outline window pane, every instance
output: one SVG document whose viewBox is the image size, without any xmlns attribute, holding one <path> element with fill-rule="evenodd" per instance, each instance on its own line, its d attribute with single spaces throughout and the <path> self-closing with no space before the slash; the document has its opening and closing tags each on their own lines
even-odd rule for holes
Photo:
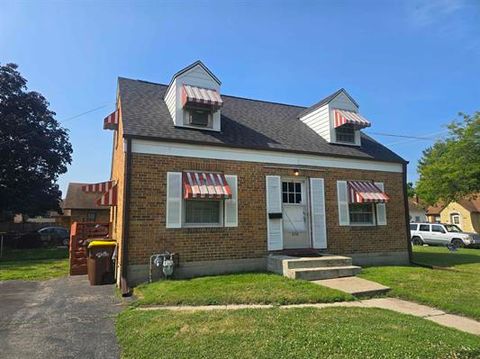
<svg viewBox="0 0 480 359">
<path fill-rule="evenodd" d="M 295 191 L 299 193 L 300 191 L 301 193 L 301 184 L 299 183 L 295 183 Z"/>
<path fill-rule="evenodd" d="M 289 182 L 288 185 L 288 191 L 290 192 L 294 192 L 294 184 L 293 182 Z"/>
<path fill-rule="evenodd" d="M 350 222 L 353 224 L 373 224 L 373 205 L 370 203 L 366 204 L 349 204 L 350 218 Z"/>
<path fill-rule="evenodd" d="M 296 195 L 295 202 L 296 203 L 301 203 L 301 193 L 297 193 Z"/>
<path fill-rule="evenodd" d="M 429 225 L 420 225 L 419 231 L 420 229 L 420 231 L 429 232 Z"/>
<path fill-rule="evenodd" d="M 415 224 L 410 224 L 410 230 L 414 230 L 414 232 L 417 228 L 417 225 Z"/>
<path fill-rule="evenodd" d="M 213 224 L 220 223 L 220 201 L 189 200 L 185 201 L 186 206 L 185 213 L 185 222 L 188 224 Z"/>
<path fill-rule="evenodd" d="M 283 197 L 282 199 L 283 203 L 288 203 L 288 194 L 285 192 L 284 192 L 282 197 Z"/>
<path fill-rule="evenodd" d="M 434 232 L 443 233 L 444 231 L 442 226 L 438 225 L 432 225 L 432 232 Z"/>
<path fill-rule="evenodd" d="M 293 193 L 289 193 L 288 203 L 295 203 L 295 195 Z"/>
<path fill-rule="evenodd" d="M 345 124 L 335 129 L 336 135 L 336 140 L 339 142 L 343 142 L 354 143 L 355 141 L 355 131 L 352 125 Z"/>
<path fill-rule="evenodd" d="M 282 182 L 282 191 L 286 192 L 287 190 L 287 182 Z"/>
</svg>

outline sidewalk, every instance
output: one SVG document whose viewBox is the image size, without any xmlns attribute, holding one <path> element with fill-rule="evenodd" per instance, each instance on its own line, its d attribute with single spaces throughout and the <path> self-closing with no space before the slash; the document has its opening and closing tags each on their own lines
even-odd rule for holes
<svg viewBox="0 0 480 359">
<path fill-rule="evenodd" d="M 148 306 L 135 308 L 138 310 L 161 310 L 184 311 L 226 310 L 255 309 L 280 308 L 284 309 L 297 308 L 316 308 L 320 309 L 332 307 L 349 307 L 372 308 L 379 308 L 423 318 L 434 322 L 440 325 L 456 329 L 461 331 L 480 336 L 480 322 L 458 315 L 448 314 L 443 311 L 427 306 L 395 298 L 377 298 L 365 300 L 346 302 L 307 304 L 281 305 L 282 306 L 270 305 L 221 305 L 199 306 Z"/>
</svg>

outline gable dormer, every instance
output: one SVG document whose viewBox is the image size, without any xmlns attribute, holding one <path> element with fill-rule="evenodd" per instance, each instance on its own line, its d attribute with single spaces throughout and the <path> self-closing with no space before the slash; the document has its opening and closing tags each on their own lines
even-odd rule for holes
<svg viewBox="0 0 480 359">
<path fill-rule="evenodd" d="M 329 143 L 334 143 L 346 145 L 361 146 L 361 135 L 360 130 L 371 125 L 369 121 L 362 117 L 359 113 L 359 106 L 353 98 L 349 95 L 345 89 L 341 89 L 322 100 L 316 104 L 308 108 L 299 115 L 299 119 L 310 127 Z"/>
<path fill-rule="evenodd" d="M 205 130 L 217 131 L 221 131 L 221 108 L 223 104 L 220 94 L 221 81 L 200 61 L 195 62 L 175 74 L 172 78 L 164 98 L 172 118 L 175 126 Z"/>
</svg>

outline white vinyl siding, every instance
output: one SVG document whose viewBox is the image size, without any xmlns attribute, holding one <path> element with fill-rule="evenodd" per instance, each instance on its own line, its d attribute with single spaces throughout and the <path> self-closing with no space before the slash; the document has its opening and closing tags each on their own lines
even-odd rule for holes
<svg viewBox="0 0 480 359">
<path fill-rule="evenodd" d="M 330 142 L 331 140 L 331 135 L 329 113 L 329 108 L 327 104 L 299 119 L 307 125 L 327 141 Z"/>
<path fill-rule="evenodd" d="M 236 175 L 224 175 L 231 190 L 232 196 L 230 199 L 225 199 L 225 218 L 224 223 L 225 227 L 238 227 L 238 180 Z"/>
<path fill-rule="evenodd" d="M 377 221 L 377 225 L 387 225 L 386 205 L 385 203 L 377 203 L 376 206 Z M 382 182 L 375 182 L 375 184 L 383 193 L 384 191 L 384 183 Z"/>
<path fill-rule="evenodd" d="M 325 209 L 324 178 L 310 178 L 311 206 L 312 229 L 313 245 L 314 248 L 322 249 L 327 248 L 326 222 Z"/>
<path fill-rule="evenodd" d="M 346 226 L 350 225 L 350 220 L 348 194 L 347 181 L 337 181 L 337 196 L 338 208 L 339 226 Z"/>
<path fill-rule="evenodd" d="M 167 188 L 166 193 L 167 197 L 166 206 L 166 228 L 180 228 L 182 225 L 182 172 L 167 172 Z"/>
<path fill-rule="evenodd" d="M 283 223 L 282 218 L 269 218 L 269 214 L 274 213 L 282 213 L 282 203 L 281 180 L 280 176 L 266 176 L 266 198 L 267 220 L 267 237 L 268 250 L 279 250 L 283 249 Z"/>
</svg>

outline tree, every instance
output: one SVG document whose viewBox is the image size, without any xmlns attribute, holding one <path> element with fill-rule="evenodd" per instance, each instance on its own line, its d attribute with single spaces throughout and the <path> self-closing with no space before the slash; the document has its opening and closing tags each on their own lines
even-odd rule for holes
<svg viewBox="0 0 480 359">
<path fill-rule="evenodd" d="M 415 196 L 416 192 L 415 188 L 412 182 L 408 182 L 407 185 L 407 194 L 409 198 L 413 198 Z"/>
<path fill-rule="evenodd" d="M 433 146 L 425 150 L 418 166 L 418 171 L 420 176 L 416 189 L 421 198 L 429 204 L 433 204 L 440 201 L 446 203 L 464 198 L 475 197 L 480 191 L 480 112 L 476 112 L 471 116 L 461 113 L 462 121 L 452 122 L 448 127 L 449 133 L 446 139 L 437 141 Z"/>
<path fill-rule="evenodd" d="M 11 213 L 23 213 L 31 215 L 40 214 L 50 209 L 58 209 L 61 193 L 56 182 L 59 175 L 67 172 L 67 165 L 71 163 L 72 146 L 69 142 L 67 130 L 61 127 L 54 117 L 55 113 L 49 109 L 49 103 L 41 94 L 27 89 L 27 82 L 17 70 L 18 66 L 14 64 L 0 65 L 0 214 Z"/>
</svg>

